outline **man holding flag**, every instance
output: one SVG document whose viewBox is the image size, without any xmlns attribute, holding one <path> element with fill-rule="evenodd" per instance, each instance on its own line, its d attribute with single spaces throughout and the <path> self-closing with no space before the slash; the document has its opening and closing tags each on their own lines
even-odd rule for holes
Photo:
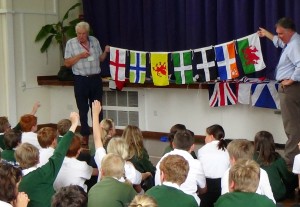
<svg viewBox="0 0 300 207">
<path fill-rule="evenodd" d="M 292 166 L 295 155 L 299 153 L 298 144 L 300 141 L 300 75 L 300 35 L 296 32 L 294 23 L 291 19 L 284 17 L 279 20 L 276 25 L 276 29 L 277 35 L 274 35 L 265 29 L 260 27 L 257 34 L 261 37 L 266 37 L 272 41 L 275 47 L 282 47 L 282 52 L 280 58 L 275 70 L 276 80 L 281 83 L 278 92 L 279 92 L 280 104 L 284 128 L 288 139 L 285 146 L 285 158 L 287 165 Z"/>
</svg>

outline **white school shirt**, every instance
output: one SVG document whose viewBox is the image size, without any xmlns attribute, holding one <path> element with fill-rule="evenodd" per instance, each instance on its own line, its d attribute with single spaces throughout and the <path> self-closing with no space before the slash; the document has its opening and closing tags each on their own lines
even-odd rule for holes
<svg viewBox="0 0 300 207">
<path fill-rule="evenodd" d="M 40 167 L 47 163 L 48 162 L 50 157 L 54 154 L 55 149 L 51 147 L 47 147 L 49 148 L 43 148 L 39 150 L 39 162 L 37 166 Z"/>
<path fill-rule="evenodd" d="M 267 196 L 270 199 L 276 204 L 270 184 L 269 180 L 268 175 L 264 169 L 260 168 L 260 177 L 258 187 L 256 193 L 258 194 Z M 224 174 L 224 175 L 221 180 L 221 185 L 222 191 L 221 193 L 222 195 L 229 192 L 229 170 L 231 169 L 228 169 Z"/>
<path fill-rule="evenodd" d="M 213 179 L 218 178 L 222 178 L 226 170 L 230 167 L 230 162 L 229 155 L 226 148 L 224 152 L 222 149 L 218 149 L 219 140 L 215 140 L 213 141 L 208 143 L 201 147 L 198 151 L 198 159 L 202 164 L 206 179 L 207 178 L 209 178 Z"/>
<path fill-rule="evenodd" d="M 10 204 L 0 200 L 0 206 L 3 207 L 14 207 Z"/>
<path fill-rule="evenodd" d="M 24 143 L 29 143 L 33 145 L 39 149 L 39 150 L 43 148 L 40 145 L 38 141 L 37 134 L 38 133 L 30 132 L 22 132 L 22 138 L 21 142 Z"/>
<path fill-rule="evenodd" d="M 77 185 L 81 186 L 87 193 L 87 186 L 84 184 L 86 180 L 90 179 L 92 175 L 93 169 L 92 167 L 88 165 L 85 161 L 80 161 L 73 157 L 74 158 L 65 157 L 62 165 L 57 176 L 53 185 L 55 191 L 59 190 L 61 187 L 65 187 L 71 185 Z"/>
<path fill-rule="evenodd" d="M 299 154 L 295 156 L 293 166 L 292 172 L 296 174 L 300 174 L 300 154 Z"/>
<path fill-rule="evenodd" d="M 136 170 L 136 169 L 132 163 L 128 161 L 126 161 L 124 166 L 125 170 L 125 175 L 127 180 L 128 179 L 132 184 L 136 185 L 140 184 L 142 180 L 142 176 L 140 172 Z M 103 158 L 106 154 L 106 152 L 104 148 L 102 147 L 96 149 L 95 156 L 94 158 L 96 163 L 99 170 L 101 169 L 101 163 Z M 124 178 L 122 178 L 118 181 L 122 182 L 126 182 Z M 100 173 L 98 176 L 98 181 L 100 181 L 101 175 Z"/>
<path fill-rule="evenodd" d="M 161 185 L 160 174 L 160 163 L 162 159 L 169 155 L 179 155 L 186 159 L 188 161 L 189 165 L 189 170 L 188 175 L 185 181 L 180 187 L 181 190 L 185 193 L 193 196 L 199 205 L 200 203 L 200 199 L 196 193 L 198 188 L 197 186 L 201 187 L 199 188 L 204 188 L 206 185 L 206 181 L 202 165 L 200 161 L 196 159 L 193 158 L 189 152 L 184 150 L 174 149 L 174 150 L 170 152 L 165 154 L 157 164 L 156 166 L 155 181 L 155 185 Z"/>
</svg>

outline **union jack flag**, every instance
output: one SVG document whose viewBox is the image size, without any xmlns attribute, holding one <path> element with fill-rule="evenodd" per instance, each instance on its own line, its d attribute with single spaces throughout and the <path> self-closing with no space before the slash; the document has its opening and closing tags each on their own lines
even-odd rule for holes
<svg viewBox="0 0 300 207">
<path fill-rule="evenodd" d="M 233 105 L 237 104 L 237 83 L 230 83 L 222 82 L 218 82 L 214 84 L 209 84 L 209 103 L 210 107 L 217 107 L 222 106 Z"/>
</svg>

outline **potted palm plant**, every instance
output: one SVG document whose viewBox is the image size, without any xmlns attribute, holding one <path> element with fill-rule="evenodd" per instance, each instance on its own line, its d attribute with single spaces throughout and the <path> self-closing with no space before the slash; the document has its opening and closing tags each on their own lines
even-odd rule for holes
<svg viewBox="0 0 300 207">
<path fill-rule="evenodd" d="M 62 59 L 64 56 L 65 48 L 67 40 L 76 36 L 76 34 L 75 27 L 77 23 L 81 21 L 81 18 L 79 17 L 73 20 L 69 21 L 68 25 L 64 22 L 68 19 L 70 12 L 81 5 L 80 3 L 75 4 L 69 8 L 61 20 L 56 23 L 51 24 L 47 24 L 42 27 L 38 33 L 35 39 L 35 43 L 36 42 L 44 41 L 41 48 L 40 47 L 40 52 L 42 53 L 46 52 L 53 42 L 55 42 L 59 45 L 62 56 Z M 72 79 L 72 71 L 69 69 L 67 69 L 63 66 L 62 65 L 60 71 L 58 75 L 58 76 L 62 75 L 60 73 L 64 73 L 64 75 L 62 76 L 69 76 L 67 77 L 62 77 L 61 79 Z M 70 75 L 65 75 L 68 73 Z"/>
</svg>

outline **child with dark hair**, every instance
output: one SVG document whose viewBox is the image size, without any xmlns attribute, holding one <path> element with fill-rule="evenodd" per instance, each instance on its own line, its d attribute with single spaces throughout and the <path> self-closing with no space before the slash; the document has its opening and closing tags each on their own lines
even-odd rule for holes
<svg viewBox="0 0 300 207">
<path fill-rule="evenodd" d="M 14 153 L 15 153 L 15 149 L 21 142 L 21 135 L 22 135 L 21 131 L 10 129 L 4 135 L 4 143 L 6 147 L 6 149 L 2 151 L 1 155 L 3 160 L 15 166 L 17 166 L 18 165 L 15 158 Z"/>
<path fill-rule="evenodd" d="M 179 131 L 183 131 L 185 130 L 189 131 L 192 136 L 194 136 L 194 132 L 193 132 L 190 130 L 186 129 L 186 126 L 182 124 L 176 124 L 171 127 L 170 132 L 168 135 L 169 142 L 169 146 L 166 147 L 163 154 L 164 155 L 169 152 L 173 150 L 174 149 L 173 146 L 173 142 L 175 134 Z M 191 151 L 191 154 L 195 160 L 196 158 L 197 160 L 197 156 L 195 152 L 193 151 Z"/>
<path fill-rule="evenodd" d="M 173 150 L 173 147 L 172 142 L 173 144 L 174 137 L 177 131 L 181 131 L 186 130 L 186 129 L 185 125 L 181 124 L 176 124 L 172 126 L 170 130 L 170 133 L 168 135 L 169 144 L 165 149 L 163 155 L 164 155 L 169 152 Z"/>
<path fill-rule="evenodd" d="M 0 206 L 3 207 L 27 207 L 27 205 L 29 201 L 29 199 L 26 193 L 18 191 L 18 185 L 22 177 L 22 171 L 18 168 L 15 167 L 8 163 L 0 162 L 0 184 L 1 188 L 0 193 Z"/>
<path fill-rule="evenodd" d="M 87 199 L 87 194 L 82 187 L 81 187 L 77 185 L 68 185 L 70 186 L 63 187 L 58 190 L 53 196 L 52 198 L 52 202 L 51 207 L 87 207 L 88 197 Z"/>
<path fill-rule="evenodd" d="M 266 131 L 261 131 L 256 133 L 254 143 L 255 149 L 254 158 L 260 166 L 263 169 L 267 172 L 272 190 L 274 197 L 276 201 L 280 201 L 286 198 L 287 195 L 294 191 L 297 186 L 297 177 L 293 173 L 288 170 L 285 160 L 281 156 L 280 154 L 275 151 L 275 145 L 273 137 L 271 133 Z"/>
<path fill-rule="evenodd" d="M 202 164 L 206 179 L 207 187 L 207 192 L 201 196 L 201 202 L 200 207 L 212 207 L 221 194 L 221 179 L 226 170 L 230 167 L 230 162 L 229 155 L 226 148 L 227 144 L 225 140 L 225 132 L 222 126 L 216 124 L 211 126 L 206 129 L 205 145 L 198 150 L 198 158 Z"/>
<path fill-rule="evenodd" d="M 194 150 L 194 138 L 189 131 L 185 130 L 183 131 L 179 131 L 175 134 L 174 138 L 173 143 L 174 150 L 164 155 L 158 163 L 157 162 L 156 168 L 155 181 L 155 185 L 161 185 L 160 174 L 161 174 L 160 165 L 162 161 L 166 156 L 171 155 L 179 155 L 183 157 L 188 162 L 189 166 L 189 170 L 188 175 L 185 181 L 180 185 L 180 189 L 185 193 L 193 196 L 198 204 L 200 204 L 200 200 L 197 193 L 198 192 L 201 194 L 206 191 L 206 182 L 204 173 L 202 165 L 200 161 L 196 159 L 194 159 L 190 153 Z"/>
</svg>

